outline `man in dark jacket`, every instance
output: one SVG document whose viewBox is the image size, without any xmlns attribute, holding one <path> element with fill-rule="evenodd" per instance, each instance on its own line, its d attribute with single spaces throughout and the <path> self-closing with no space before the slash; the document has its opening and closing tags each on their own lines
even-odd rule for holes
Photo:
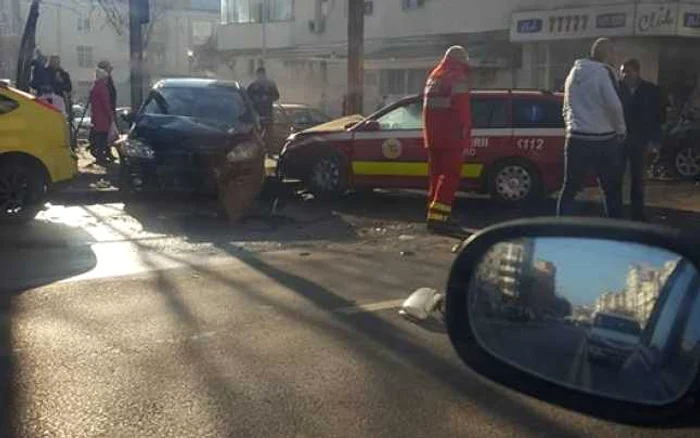
<svg viewBox="0 0 700 438">
<path fill-rule="evenodd" d="M 651 149 L 657 147 L 660 141 L 662 120 L 661 107 L 661 94 L 658 86 L 642 79 L 640 74 L 641 68 L 639 60 L 635 59 L 628 59 L 623 64 L 621 68 L 620 94 L 628 133 L 624 148 L 625 160 L 625 166 L 629 161 L 631 178 L 631 215 L 634 220 L 644 221 L 644 181 L 647 165 L 647 156 Z"/>
<path fill-rule="evenodd" d="M 256 80 L 249 85 L 247 92 L 250 99 L 251 99 L 264 127 L 268 127 L 273 121 L 273 105 L 280 97 L 276 84 L 266 76 L 266 72 L 265 68 L 261 67 L 256 72 Z"/>
</svg>

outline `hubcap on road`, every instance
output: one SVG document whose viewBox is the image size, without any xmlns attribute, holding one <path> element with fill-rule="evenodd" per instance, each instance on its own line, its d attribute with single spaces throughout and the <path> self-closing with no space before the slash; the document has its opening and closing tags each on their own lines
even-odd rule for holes
<svg viewBox="0 0 700 438">
<path fill-rule="evenodd" d="M 21 212 L 25 205 L 29 190 L 29 183 L 25 174 L 21 170 L 15 169 L 0 176 L 0 214 L 9 215 L 15 215 Z"/>
<path fill-rule="evenodd" d="M 517 201 L 527 198 L 532 188 L 532 178 L 528 170 L 521 166 L 515 165 L 507 166 L 500 170 L 496 177 L 496 189 L 498 193 L 502 198 L 513 201 Z"/>
<path fill-rule="evenodd" d="M 314 166 L 312 178 L 316 187 L 328 192 L 336 190 L 340 182 L 340 171 L 336 162 L 327 158 L 321 160 Z"/>
<path fill-rule="evenodd" d="M 684 177 L 693 177 L 700 174 L 700 151 L 690 147 L 679 150 L 676 156 L 676 168 L 679 174 Z"/>
</svg>

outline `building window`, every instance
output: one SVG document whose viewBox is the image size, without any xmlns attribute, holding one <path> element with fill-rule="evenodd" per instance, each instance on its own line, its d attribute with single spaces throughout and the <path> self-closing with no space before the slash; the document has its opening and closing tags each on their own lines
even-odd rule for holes
<svg viewBox="0 0 700 438">
<path fill-rule="evenodd" d="M 264 15 L 266 22 L 280 22 L 293 20 L 294 0 L 224 0 L 222 7 L 223 18 L 225 23 L 232 23 L 236 24 L 247 23 L 260 23 Z"/>
<path fill-rule="evenodd" d="M 80 31 L 85 32 L 89 32 L 91 29 L 90 17 L 79 17 L 77 21 L 77 30 Z"/>
<path fill-rule="evenodd" d="M 366 16 L 370 16 L 373 15 L 374 7 L 374 2 L 370 0 L 364 2 L 364 13 Z"/>
<path fill-rule="evenodd" d="M 423 8 L 425 5 L 425 0 L 401 0 L 403 9 L 409 10 L 410 9 L 414 9 Z"/>
<path fill-rule="evenodd" d="M 384 95 L 405 96 L 403 95 L 421 93 L 428 73 L 428 69 L 392 69 L 382 71 L 380 78 L 380 93 Z"/>
<path fill-rule="evenodd" d="M 94 66 L 93 57 L 93 46 L 77 46 L 77 51 L 78 63 L 79 67 L 86 68 L 91 68 Z"/>
</svg>

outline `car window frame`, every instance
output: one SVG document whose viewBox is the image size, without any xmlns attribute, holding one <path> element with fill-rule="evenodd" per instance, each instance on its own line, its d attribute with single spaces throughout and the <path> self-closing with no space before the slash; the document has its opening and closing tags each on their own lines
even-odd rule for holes
<svg viewBox="0 0 700 438">
<path fill-rule="evenodd" d="M 512 119 L 513 105 L 511 96 L 494 94 L 495 95 L 481 94 L 472 94 L 471 97 L 470 105 L 472 113 L 472 129 L 509 129 L 513 127 Z M 477 99 L 482 100 L 487 100 L 503 102 L 504 104 L 504 111 L 505 121 L 501 124 L 497 124 L 489 123 L 489 126 L 477 126 L 474 117 L 475 113 L 474 108 L 474 104 Z M 494 112 L 490 114 L 492 119 Z"/>
<path fill-rule="evenodd" d="M 0 94 L 0 100 L 5 100 L 13 103 L 13 107 L 10 109 L 6 111 L 2 111 L 2 106 L 0 106 L 0 116 L 3 116 L 11 113 L 15 111 L 20 107 L 20 103 L 16 100 L 9 97 L 1 93 Z"/>
<path fill-rule="evenodd" d="M 562 111 L 563 101 L 554 95 L 551 97 L 545 96 L 513 95 L 511 106 L 511 124 L 514 129 L 565 129 L 565 123 Z M 530 102 L 555 104 L 559 107 L 558 111 L 551 112 L 556 115 L 557 119 L 557 124 L 541 123 L 536 124 L 532 122 L 524 123 L 518 123 L 518 103 L 522 102 Z"/>
</svg>

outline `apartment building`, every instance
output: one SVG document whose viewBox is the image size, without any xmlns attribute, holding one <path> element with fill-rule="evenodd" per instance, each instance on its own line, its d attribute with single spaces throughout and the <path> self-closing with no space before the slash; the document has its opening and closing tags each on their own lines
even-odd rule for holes
<svg viewBox="0 0 700 438">
<path fill-rule="evenodd" d="M 598 36 L 609 36 L 620 40 L 620 53 L 642 59 L 644 76 L 670 88 L 688 71 L 700 72 L 700 57 L 694 55 L 694 45 L 700 35 L 700 0 L 673 1 L 591 0 L 366 0 L 365 5 L 365 112 L 372 111 L 384 96 L 391 99 L 420 91 L 427 72 L 448 45 L 463 44 L 469 48 L 474 68 L 474 84 L 478 87 L 540 88 L 557 89 L 561 87 L 568 70 L 575 59 L 586 56 L 591 42 Z M 346 65 L 347 0 L 222 0 L 222 25 L 218 33 L 218 48 L 225 60 L 219 74 L 246 82 L 250 80 L 257 65 L 264 61 L 271 74 L 280 83 L 284 100 L 306 102 L 324 107 L 337 114 L 345 91 Z"/>
<path fill-rule="evenodd" d="M 635 264 L 631 265 L 627 273 L 624 289 L 618 292 L 608 291 L 604 292 L 596 299 L 595 306 L 596 311 L 610 311 L 623 313 L 636 318 L 644 326 L 653 310 L 661 290 L 668 278 L 677 266 L 678 261 L 668 261 L 662 267 L 654 268 Z"/>
<path fill-rule="evenodd" d="M 116 0 L 108 3 L 113 6 L 112 15 L 116 19 L 108 20 L 104 11 L 95 0 L 42 0 L 37 30 L 37 48 L 47 55 L 57 54 L 61 57 L 63 67 L 72 75 L 75 101 L 85 101 L 94 80 L 94 69 L 99 61 L 105 59 L 110 61 L 114 68 L 113 76 L 118 89 L 119 105 L 130 105 L 129 80 L 130 68 L 127 0 Z M 151 0 L 152 23 L 144 26 L 144 31 L 146 67 L 154 80 L 160 77 L 190 75 L 192 68 L 192 52 L 197 45 L 206 42 L 212 35 L 220 20 L 220 0 Z M 19 6 L 20 25 L 13 25 L 12 32 L 18 42 L 30 4 L 30 0 L 0 0 L 0 6 L 3 2 Z M 16 49 L 11 52 L 4 53 L 8 64 L 13 64 L 17 57 Z M 7 75 L 14 77 L 14 64 L 7 70 Z M 0 35 L 3 28 L 0 23 Z"/>
</svg>

